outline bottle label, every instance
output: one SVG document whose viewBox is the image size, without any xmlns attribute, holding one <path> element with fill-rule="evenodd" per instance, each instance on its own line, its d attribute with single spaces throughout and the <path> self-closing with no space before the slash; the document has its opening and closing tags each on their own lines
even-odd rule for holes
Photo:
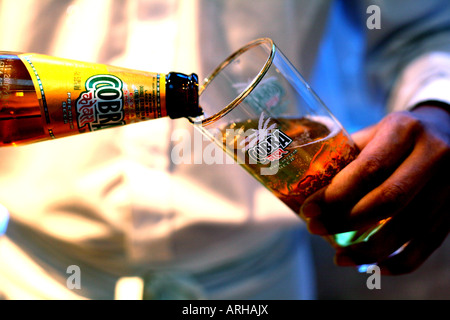
<svg viewBox="0 0 450 320">
<path fill-rule="evenodd" d="M 74 134 L 98 130 L 132 123 L 144 120 L 159 118 L 167 115 L 165 100 L 165 74 L 153 73 L 93 63 L 89 63 L 52 57 L 33 53 L 19 55 L 31 75 L 41 107 L 43 121 L 51 138 L 57 138 Z"/>
</svg>

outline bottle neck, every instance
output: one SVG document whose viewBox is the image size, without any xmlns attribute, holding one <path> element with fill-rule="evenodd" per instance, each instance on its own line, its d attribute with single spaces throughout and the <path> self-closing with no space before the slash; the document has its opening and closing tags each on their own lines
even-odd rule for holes
<svg viewBox="0 0 450 320">
<path fill-rule="evenodd" d="M 184 117 L 195 117 L 202 114 L 202 110 L 199 105 L 198 92 L 198 76 L 194 73 L 188 75 L 175 72 L 171 72 L 166 75 L 166 107 L 168 116 L 173 119 Z"/>
</svg>

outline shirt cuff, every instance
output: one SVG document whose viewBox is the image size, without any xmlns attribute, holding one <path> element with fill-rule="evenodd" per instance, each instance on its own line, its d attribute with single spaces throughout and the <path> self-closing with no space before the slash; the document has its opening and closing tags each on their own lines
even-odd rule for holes
<svg viewBox="0 0 450 320">
<path fill-rule="evenodd" d="M 426 101 L 435 101 L 444 104 L 450 105 L 450 53 L 438 52 L 434 52 L 422 56 L 413 61 L 403 72 L 397 82 L 388 103 L 388 109 L 390 112 L 410 110 L 416 106 Z"/>
</svg>

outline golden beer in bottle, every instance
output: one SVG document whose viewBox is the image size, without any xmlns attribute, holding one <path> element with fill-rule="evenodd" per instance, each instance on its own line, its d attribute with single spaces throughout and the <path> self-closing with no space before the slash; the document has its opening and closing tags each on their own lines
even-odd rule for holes
<svg viewBox="0 0 450 320">
<path fill-rule="evenodd" d="M 14 146 L 52 139 L 164 117 L 176 118 L 201 115 L 201 109 L 198 104 L 198 78 L 196 74 L 188 75 L 172 72 L 166 74 L 141 71 L 99 64 L 57 58 L 39 54 L 27 53 L 0 52 L 0 146 Z"/>
</svg>

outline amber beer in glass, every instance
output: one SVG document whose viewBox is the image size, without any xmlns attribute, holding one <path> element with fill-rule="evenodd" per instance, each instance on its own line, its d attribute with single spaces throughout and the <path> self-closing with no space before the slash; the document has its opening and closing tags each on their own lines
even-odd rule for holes
<svg viewBox="0 0 450 320">
<path fill-rule="evenodd" d="M 190 118 L 201 132 L 217 143 L 247 171 L 297 214 L 301 206 L 307 197 L 330 183 L 333 177 L 348 164 L 357 157 L 359 151 L 347 132 L 326 107 L 271 39 L 263 38 L 251 42 L 237 51 L 225 60 L 204 82 L 200 89 L 200 104 L 204 112 L 202 117 Z M 326 239 L 335 247 L 345 246 L 362 240 L 374 230 L 364 230 L 335 235 Z"/>
<path fill-rule="evenodd" d="M 248 121 L 244 123 L 234 123 L 222 133 L 223 148 L 232 151 L 235 159 L 244 166 L 252 175 L 257 177 L 271 192 L 297 213 L 306 198 L 316 191 L 330 183 L 331 179 L 343 168 L 357 156 L 358 150 L 345 132 L 338 127 L 328 127 L 325 121 L 318 119 L 314 120 L 307 118 L 280 118 L 271 122 L 277 126 L 277 131 L 271 130 L 262 142 L 262 146 L 249 147 L 256 138 L 252 137 L 254 125 L 254 121 Z M 242 155 L 245 160 L 239 159 L 241 145 L 248 151 Z"/>
</svg>

